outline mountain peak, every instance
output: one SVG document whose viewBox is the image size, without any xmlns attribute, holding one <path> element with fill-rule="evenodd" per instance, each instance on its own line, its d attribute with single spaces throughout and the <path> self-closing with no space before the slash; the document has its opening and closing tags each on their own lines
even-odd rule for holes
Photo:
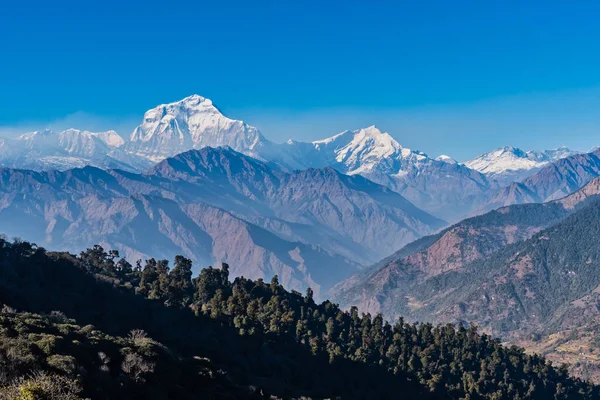
<svg viewBox="0 0 600 400">
<path fill-rule="evenodd" d="M 373 125 L 368 126 L 368 127 L 360 129 L 359 131 L 363 131 L 366 134 L 374 136 L 385 135 L 387 135 L 387 133 L 384 133 L 380 130 L 374 125 Z"/>
<path fill-rule="evenodd" d="M 493 154 L 497 154 L 499 155 L 504 154 L 508 154 L 513 155 L 517 157 L 527 157 L 528 153 L 524 151 L 519 148 L 512 146 L 505 146 L 503 147 L 491 152 Z"/>
<path fill-rule="evenodd" d="M 180 114 L 208 113 L 222 115 L 220 111 L 213 104 L 212 100 L 196 94 L 194 94 L 180 100 L 169 103 L 161 104 L 147 111 L 144 115 L 144 120 L 150 118 L 154 120 L 157 120 L 173 118 L 177 119 Z"/>
<path fill-rule="evenodd" d="M 267 142 L 257 128 L 247 125 L 243 121 L 231 119 L 225 116 L 215 107 L 210 99 L 194 94 L 176 102 L 160 105 L 146 112 L 143 121 L 132 133 L 128 147 L 130 151 L 156 161 L 160 160 L 191 149 L 197 149 L 209 146 L 215 147 L 228 146 L 235 150 L 257 158 L 261 158 L 255 150 Z"/>
<path fill-rule="evenodd" d="M 193 101 L 198 102 L 207 101 L 211 102 L 211 100 L 197 94 L 193 94 L 189 96 L 188 96 L 181 100 L 182 102 L 191 101 L 189 102 Z"/>
<path fill-rule="evenodd" d="M 486 174 L 493 175 L 507 171 L 525 170 L 529 170 L 541 167 L 542 164 L 533 153 L 527 153 L 518 148 L 511 146 L 505 146 L 481 155 L 472 160 L 465 162 L 465 165 L 470 168 Z"/>
<path fill-rule="evenodd" d="M 545 165 L 577 153 L 563 146 L 553 150 L 538 151 L 532 150 L 525 152 L 518 148 L 511 146 L 506 146 L 481 155 L 471 160 L 463 163 L 468 167 L 492 177 L 502 183 L 507 184 L 514 181 L 519 181 L 525 178 L 541 168 Z"/>
<path fill-rule="evenodd" d="M 32 140 L 37 137 L 47 137 L 51 136 L 56 135 L 56 132 L 50 129 L 44 129 L 42 130 L 29 132 L 22 134 L 17 137 L 17 140 Z"/>
<path fill-rule="evenodd" d="M 178 103 L 187 107 L 192 108 L 202 107 L 206 108 L 210 108 L 216 110 L 216 107 L 214 107 L 212 100 L 204 97 L 197 94 L 192 95 L 187 97 L 179 101 L 171 104 L 176 104 Z"/>
<path fill-rule="evenodd" d="M 348 147 L 348 150 L 352 149 L 354 151 L 360 150 L 361 151 L 368 150 L 383 158 L 391 156 L 396 154 L 402 150 L 402 146 L 388 133 L 382 132 L 373 125 L 353 132 L 353 138 Z"/>
<path fill-rule="evenodd" d="M 439 156 L 434 160 L 445 162 L 451 164 L 457 164 L 457 161 L 453 158 L 447 155 L 443 154 Z"/>
</svg>

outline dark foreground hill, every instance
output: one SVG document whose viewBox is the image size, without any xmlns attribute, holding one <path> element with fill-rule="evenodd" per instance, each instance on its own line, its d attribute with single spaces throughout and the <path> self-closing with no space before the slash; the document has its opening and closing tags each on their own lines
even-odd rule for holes
<svg viewBox="0 0 600 400">
<path fill-rule="evenodd" d="M 117 398 L 172 399 L 216 398 L 221 399 L 256 398 L 336 398 L 411 399 L 415 398 L 482 399 L 575 399 L 600 398 L 599 388 L 568 376 L 565 368 L 556 368 L 539 356 L 525 354 L 522 349 L 504 346 L 473 328 L 425 324 L 406 324 L 401 318 L 392 326 L 379 315 L 359 315 L 355 307 L 346 313 L 330 302 L 315 303 L 310 289 L 304 295 L 284 290 L 275 276 L 270 284 L 239 278 L 229 282 L 229 267 L 203 269 L 197 278 L 192 279 L 191 260 L 178 256 L 171 269 L 166 261 L 148 260 L 133 267 L 113 253 L 96 246 L 77 257 L 66 253 L 51 253 L 25 242 L 0 240 L 0 303 L 5 304 L 0 315 L 0 398 L 36 399 Z"/>
</svg>

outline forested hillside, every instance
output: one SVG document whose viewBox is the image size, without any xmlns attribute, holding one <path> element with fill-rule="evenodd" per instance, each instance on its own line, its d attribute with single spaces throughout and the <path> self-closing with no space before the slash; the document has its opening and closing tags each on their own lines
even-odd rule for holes
<svg viewBox="0 0 600 400">
<path fill-rule="evenodd" d="M 355 308 L 346 313 L 330 302 L 314 303 L 311 289 L 304 295 L 286 291 L 275 278 L 269 283 L 238 278 L 230 282 L 228 266 L 205 269 L 193 280 L 190 260 L 178 256 L 171 269 L 167 261 L 151 259 L 133 266 L 113 253 L 96 246 L 77 257 L 66 253 L 51 253 L 26 242 L 0 240 L 0 302 L 4 304 L 0 318 L 0 370 L 1 396 L 8 398 L 55 398 L 253 398 L 291 398 L 303 396 L 314 398 L 490 398 L 600 398 L 598 387 L 568 376 L 565 368 L 555 368 L 541 357 L 526 355 L 520 348 L 507 348 L 488 336 L 478 334 L 474 327 L 405 323 L 402 318 L 391 325 L 380 316 L 360 315 Z"/>
<path fill-rule="evenodd" d="M 599 180 L 593 180 L 581 190 L 561 200 L 549 203 L 505 207 L 481 216 L 463 221 L 434 237 L 436 241 L 420 252 L 400 251 L 402 258 L 390 259 L 376 271 L 364 276 L 358 276 L 337 286 L 337 300 L 346 308 L 356 304 L 360 310 L 382 312 L 388 319 L 402 316 L 409 321 L 430 321 L 438 323 L 455 323 L 466 321 L 477 324 L 485 332 L 543 354 L 553 361 L 570 364 L 571 372 L 597 381 L 600 377 L 600 356 L 597 351 L 600 328 L 600 255 L 597 240 L 600 235 L 600 204 L 598 200 Z M 529 230 L 530 239 L 510 243 L 498 234 L 507 228 L 526 238 Z M 419 243 L 430 243 L 424 237 L 409 248 L 420 250 Z M 543 229 L 541 223 L 551 224 Z"/>
<path fill-rule="evenodd" d="M 434 235 L 424 237 L 404 247 L 391 256 L 372 266 L 363 270 L 332 288 L 329 293 L 332 299 L 346 308 L 355 304 L 362 311 L 375 313 L 380 312 L 390 319 L 400 315 L 409 319 L 426 320 L 435 319 L 422 314 L 412 315 L 424 310 L 422 305 L 450 294 L 448 287 L 435 283 L 434 287 L 442 287 L 439 291 L 428 292 L 432 298 L 423 298 L 423 292 L 415 288 L 430 280 L 435 280 L 438 276 L 454 272 L 462 272 L 469 263 L 489 256 L 510 244 L 526 240 L 542 229 L 559 222 L 588 202 L 588 196 L 578 201 L 574 200 L 569 203 L 569 207 L 561 203 L 532 204 L 516 205 L 501 208 L 482 215 L 464 220 Z M 461 291 L 458 286 L 450 289 Z"/>
</svg>

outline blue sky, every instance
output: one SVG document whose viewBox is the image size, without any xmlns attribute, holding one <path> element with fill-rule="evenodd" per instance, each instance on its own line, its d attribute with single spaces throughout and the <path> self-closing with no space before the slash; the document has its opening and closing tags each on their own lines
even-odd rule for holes
<svg viewBox="0 0 600 400">
<path fill-rule="evenodd" d="M 7 134 L 31 127 L 71 124 L 83 128 L 114 128 L 127 135 L 146 109 L 196 93 L 211 98 L 231 118 L 242 118 L 259 127 L 269 137 L 279 142 L 291 137 L 305 141 L 332 135 L 339 131 L 374 124 L 394 135 L 402 144 L 435 155 L 444 152 L 462 160 L 503 144 L 531 148 L 555 147 L 564 144 L 583 150 L 600 143 L 600 4 L 590 1 L 418 1 L 227 1 L 159 2 L 95 1 L 55 2 L 27 1 L 4 3 L 0 21 L 0 131 Z"/>
</svg>

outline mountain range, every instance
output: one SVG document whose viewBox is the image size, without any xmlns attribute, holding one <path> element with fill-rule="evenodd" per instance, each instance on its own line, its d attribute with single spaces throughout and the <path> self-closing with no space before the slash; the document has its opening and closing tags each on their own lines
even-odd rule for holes
<svg viewBox="0 0 600 400">
<path fill-rule="evenodd" d="M 131 154 L 124 149 L 125 140 L 114 131 L 100 132 L 92 132 L 73 129 L 68 129 L 60 132 L 49 130 L 36 131 L 23 134 L 14 139 L 0 139 L 0 165 L 5 167 L 38 170 L 64 170 L 77 167 L 94 166 L 101 168 L 119 168 L 132 171 L 149 168 L 152 164 L 148 159 Z"/>
<path fill-rule="evenodd" d="M 520 182 L 514 182 L 509 185 L 490 192 L 476 200 L 472 213 L 479 214 L 506 205 L 530 203 L 538 203 L 558 199 L 570 194 L 577 190 L 596 177 L 600 176 L 600 150 L 596 150 L 590 153 L 580 153 L 556 161 L 547 165 L 534 174 Z"/>
<path fill-rule="evenodd" d="M 536 172 L 546 165 L 578 153 L 563 146 L 553 150 L 537 151 L 525 151 L 511 146 L 508 146 L 483 154 L 463 164 L 472 169 L 476 170 L 497 181 L 502 185 L 508 185 L 513 182 L 519 182 Z"/>
<path fill-rule="evenodd" d="M 393 320 L 401 316 L 410 321 L 459 322 L 475 323 L 487 332 L 511 342 L 535 348 L 556 362 L 581 363 L 580 347 L 593 348 L 596 343 L 593 335 L 600 327 L 600 315 L 597 307 L 600 297 L 599 257 L 595 243 L 600 234 L 600 178 L 596 178 L 574 193 L 561 199 L 544 203 L 507 206 L 460 222 L 434 235 L 422 238 L 406 246 L 391 256 L 363 270 L 331 289 L 332 299 L 344 306 L 356 305 L 365 312 L 380 313 Z M 594 365 L 595 379 L 600 371 Z"/>
<path fill-rule="evenodd" d="M 39 172 L 4 168 L 0 170 L 0 230 L 9 235 L 27 238 L 47 247 L 75 250 L 97 243 L 118 250 L 132 260 L 147 257 L 151 254 L 169 259 L 176 254 L 184 254 L 203 265 L 224 261 L 241 266 L 233 273 L 255 278 L 269 278 L 276 273 L 288 287 L 301 289 L 311 286 L 318 293 L 355 271 L 362 265 L 374 262 L 382 254 L 389 254 L 399 247 L 443 226 L 444 222 L 422 211 L 393 191 L 359 176 L 346 176 L 331 168 L 311 169 L 289 173 L 273 170 L 265 163 L 227 148 L 192 150 L 164 160 L 143 174 L 117 170 L 103 170 L 93 167 L 60 171 Z"/>
<path fill-rule="evenodd" d="M 113 131 L 96 133 L 72 129 L 60 132 L 44 131 L 26 133 L 14 139 L 3 139 L 0 143 L 0 166 L 41 170 L 81 168 L 86 165 L 137 172 L 145 171 L 161 160 L 192 149 L 225 146 L 288 172 L 300 169 L 332 167 L 346 175 L 359 175 L 395 190 L 420 208 L 444 220 L 457 221 L 470 214 L 481 199 L 514 180 L 521 180 L 535 173 L 544 165 L 575 153 L 565 148 L 542 152 L 526 152 L 513 148 L 507 148 L 488 153 L 465 163 L 459 163 L 447 156 L 432 158 L 421 152 L 403 147 L 390 135 L 373 126 L 352 131 L 345 131 L 326 139 L 309 142 L 289 141 L 285 143 L 275 143 L 267 139 L 257 128 L 225 116 L 216 108 L 211 100 L 196 94 L 179 101 L 160 105 L 146 112 L 140 125 L 136 127 L 128 138 L 123 138 Z"/>
<path fill-rule="evenodd" d="M 423 152 L 402 147 L 391 135 L 371 126 L 311 142 L 273 143 L 255 127 L 223 115 L 211 100 L 194 94 L 182 100 L 158 106 L 146 112 L 141 123 L 126 140 L 113 131 L 93 132 L 71 129 L 55 133 L 47 129 L 0 141 L 0 162 L 4 185 L 1 205 L 6 232 L 34 239 L 43 244 L 71 249 L 97 242 L 116 247 L 132 258 L 141 258 L 151 253 L 171 257 L 179 251 L 202 263 L 230 260 L 254 259 L 243 273 L 251 277 L 285 274 L 292 287 L 317 286 L 330 287 L 346 275 L 392 254 L 405 245 L 456 221 L 508 205 L 549 201 L 570 194 L 600 174 L 599 153 L 577 153 L 566 148 L 537 152 L 504 147 L 461 164 L 447 155 L 432 158 Z M 310 260 L 328 257 L 345 272 L 313 280 Z M 209 220 L 218 220 L 220 237 L 229 243 L 233 237 L 244 246 L 220 246 Z M 498 241 L 499 246 L 516 239 L 507 237 Z M 304 254 L 290 256 L 293 248 Z M 16 224 L 20 218 L 32 224 Z M 527 231 L 516 234 L 520 240 Z M 195 231 L 200 224 L 202 233 Z"/>
<path fill-rule="evenodd" d="M 120 249 L 133 260 L 154 253 L 168 258 L 180 251 L 203 264 L 230 259 L 234 265 L 243 259 L 254 259 L 243 273 L 251 277 L 285 274 L 292 287 L 330 287 L 344 277 L 389 255 L 410 242 L 465 217 L 484 213 L 506 205 L 548 201 L 571 193 L 600 174 L 600 160 L 596 153 L 579 154 L 566 148 L 540 152 L 505 147 L 461 164 L 448 156 L 432 158 L 423 152 L 402 147 L 391 135 L 371 126 L 311 142 L 273 143 L 255 127 L 223 115 L 209 98 L 193 95 L 182 100 L 158 106 L 146 112 L 141 123 L 126 140 L 113 131 L 93 132 L 71 129 L 55 133 L 47 129 L 0 141 L 0 163 L 3 177 L 2 224 L 7 233 L 34 239 L 42 244 L 72 249 L 98 242 Z M 328 257 L 345 272 L 314 280 L 315 271 L 298 273 L 303 268 L 310 270 L 319 257 Z M 207 220 L 219 220 L 220 237 L 228 243 L 233 237 L 244 246 L 218 246 L 217 231 L 209 232 L 213 225 L 205 221 L 199 234 L 200 215 Z M 293 249 L 304 253 L 300 256 L 289 256 Z M 20 217 L 32 224 L 16 224 Z"/>
</svg>

